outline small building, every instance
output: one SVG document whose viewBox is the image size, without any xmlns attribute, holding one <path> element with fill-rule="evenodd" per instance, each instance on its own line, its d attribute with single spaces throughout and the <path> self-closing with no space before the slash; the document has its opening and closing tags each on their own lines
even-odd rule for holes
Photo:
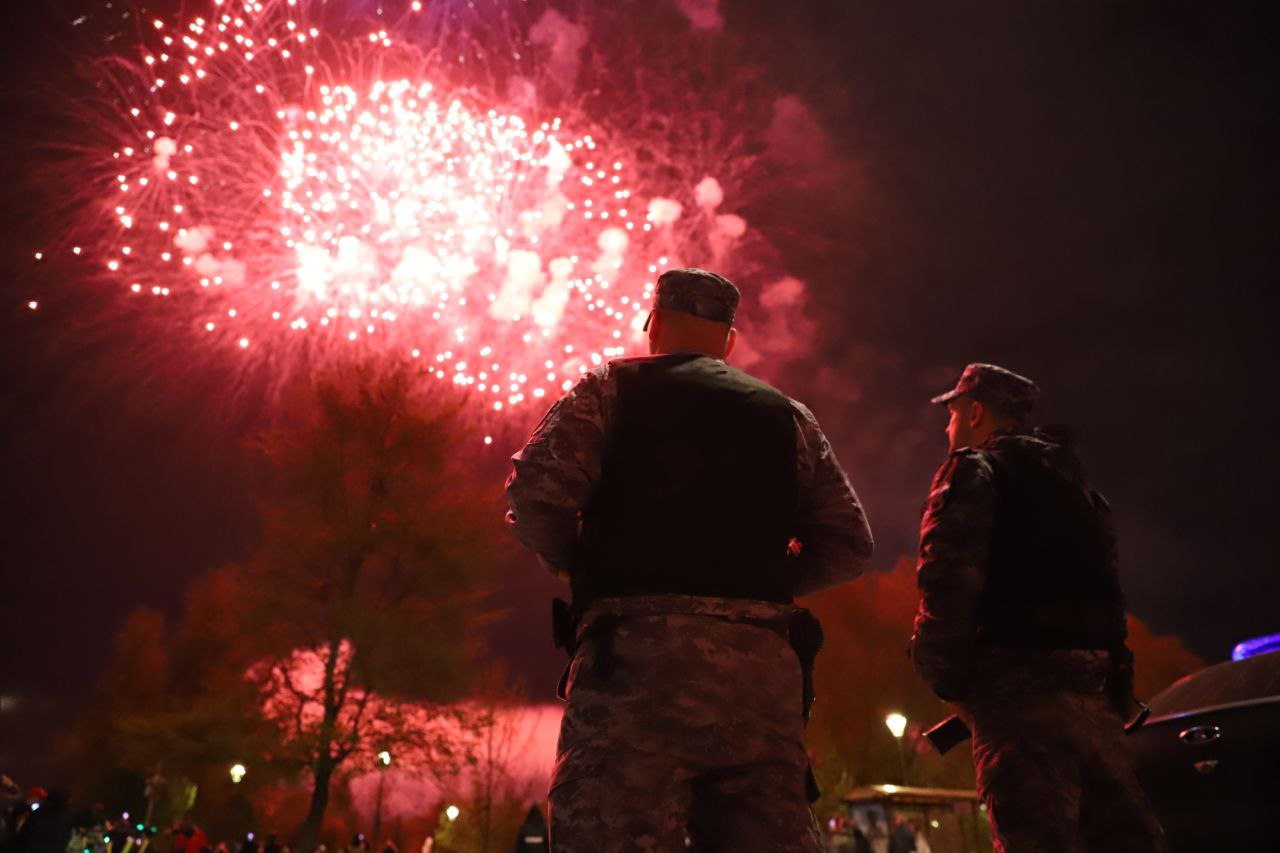
<svg viewBox="0 0 1280 853">
<path fill-rule="evenodd" d="M 980 803 L 974 790 L 917 787 L 880 784 L 854 788 L 843 799 L 847 818 L 858 823 L 864 832 L 871 836 L 877 823 L 891 833 L 899 818 L 911 823 L 924 834 L 933 853 L 991 853 L 993 848 L 985 806 Z"/>
</svg>

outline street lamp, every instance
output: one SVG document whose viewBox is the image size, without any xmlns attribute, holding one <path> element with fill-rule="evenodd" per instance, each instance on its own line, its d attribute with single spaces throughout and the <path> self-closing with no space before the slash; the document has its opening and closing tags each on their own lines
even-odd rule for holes
<svg viewBox="0 0 1280 853">
<path fill-rule="evenodd" d="M 460 813 L 459 807 L 451 804 L 445 810 L 445 815 L 449 821 L 456 821 Z"/>
<path fill-rule="evenodd" d="M 375 841 L 380 836 L 386 775 L 385 771 L 390 766 L 392 759 L 390 752 L 385 749 L 377 753 L 376 760 L 379 770 L 384 772 L 379 773 L 379 781 L 377 791 L 376 809 L 373 834 Z"/>
<path fill-rule="evenodd" d="M 234 784 L 239 784 L 243 779 L 247 773 L 246 767 L 242 763 L 237 763 L 232 765 L 229 771 L 230 777 Z"/>
<path fill-rule="evenodd" d="M 902 740 L 907 726 L 907 718 L 899 712 L 893 712 L 886 716 L 885 723 L 891 734 L 897 742 L 902 776 L 902 783 L 905 785 L 909 784 L 907 774 L 904 749 Z"/>
</svg>

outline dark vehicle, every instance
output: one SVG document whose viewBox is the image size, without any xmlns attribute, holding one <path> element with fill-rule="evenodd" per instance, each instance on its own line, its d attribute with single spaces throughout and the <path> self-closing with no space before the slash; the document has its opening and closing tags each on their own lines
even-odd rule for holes
<svg viewBox="0 0 1280 853">
<path fill-rule="evenodd" d="M 1264 851 L 1280 849 L 1280 830 L 1274 814 L 1280 799 L 1280 651 L 1210 666 L 1178 681 L 1150 700 L 1151 714 L 1130 739 L 1135 768 L 1167 833 L 1173 853 L 1203 853 L 1207 851 Z"/>
</svg>

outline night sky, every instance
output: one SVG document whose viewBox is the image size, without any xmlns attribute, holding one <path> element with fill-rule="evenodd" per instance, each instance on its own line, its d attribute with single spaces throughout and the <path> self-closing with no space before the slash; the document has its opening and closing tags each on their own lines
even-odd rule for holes
<svg viewBox="0 0 1280 853">
<path fill-rule="evenodd" d="M 992 361 L 1036 378 L 1043 390 L 1041 420 L 1078 426 L 1094 479 L 1115 509 L 1122 546 L 1122 576 L 1133 612 L 1211 661 L 1225 659 L 1235 641 L 1280 629 L 1280 581 L 1274 545 L 1279 467 L 1275 429 L 1274 299 L 1278 188 L 1275 32 L 1260 3 L 898 2 L 753 3 L 725 1 L 724 36 L 741 39 L 795 98 L 775 105 L 766 156 L 797 179 L 777 196 L 752 198 L 740 212 L 769 236 L 808 290 L 803 312 L 817 328 L 760 371 L 816 411 L 866 507 L 878 542 L 877 571 L 912 553 L 919 508 L 933 470 L 945 454 L 944 414 L 927 403 L 971 361 Z M 206 404 L 219 375 L 175 393 L 148 376 L 137 330 L 123 324 L 84 331 L 105 296 L 75 281 L 75 264 L 37 269 L 30 258 L 59 226 L 58 203 L 35 177 L 54 162 L 46 141 L 63 122 L 55 96 L 82 44 L 68 22 L 102 2 L 4 3 L 2 92 L 5 121 L 0 320 L 0 465 L 4 469 L 1 691 L 16 702 L 3 712 L 0 769 L 31 785 L 49 773 L 49 736 L 91 691 L 124 614 L 142 604 L 177 617 L 187 581 L 245 553 L 254 539 L 256 463 L 242 445 L 255 418 L 218 419 Z M 492 640 L 539 699 L 549 697 L 560 661 L 547 636 L 545 600 L 558 586 L 522 556 L 497 598 L 514 611 Z M 481 462 L 500 479 L 502 446 Z"/>
</svg>

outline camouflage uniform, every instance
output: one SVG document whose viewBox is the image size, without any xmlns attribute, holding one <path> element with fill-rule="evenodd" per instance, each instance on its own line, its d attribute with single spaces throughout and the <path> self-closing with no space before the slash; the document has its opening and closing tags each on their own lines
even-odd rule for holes
<svg viewBox="0 0 1280 853">
<path fill-rule="evenodd" d="M 579 515 L 599 481 L 606 440 L 616 403 L 617 386 L 611 373 L 611 362 L 589 372 L 548 411 L 523 449 L 512 457 L 513 471 L 505 487 L 510 510 L 506 520 L 510 533 L 537 554 L 548 571 L 567 578 L 579 530 Z M 796 455 L 802 502 L 801 511 L 814 534 L 804 543 L 796 561 L 795 595 L 803 595 L 857 578 L 874 545 L 862 506 L 811 410 L 797 401 L 792 401 L 796 426 Z"/>
<path fill-rule="evenodd" d="M 683 850 L 687 832 L 703 850 L 811 851 L 819 849 L 819 836 L 806 798 L 800 663 L 785 630 L 794 606 L 752 600 L 680 595 L 654 595 L 594 600 L 581 620 L 578 647 L 569 669 L 565 711 L 550 792 L 552 846 L 557 851 Z M 580 516 L 601 480 L 603 458 L 617 407 L 617 386 L 612 363 L 591 372 L 553 406 L 514 461 L 507 487 L 509 529 L 555 574 L 568 576 L 580 532 Z M 861 506 L 811 412 L 792 400 L 800 515 L 808 532 L 792 564 L 795 595 L 813 591 L 856 578 L 871 553 L 872 540 Z M 695 287 L 664 287 L 661 278 L 654 306 L 724 322 L 724 300 Z"/>
<path fill-rule="evenodd" d="M 997 853 L 1037 853 L 1044 851 L 1148 853 L 1167 849 L 1163 833 L 1128 763 L 1122 720 L 1105 691 L 1110 662 L 1108 650 L 1045 650 L 984 643 L 980 637 L 980 610 L 985 591 L 998 504 L 997 477 L 990 454 L 1018 445 L 1092 497 L 1114 541 L 1102 496 L 1088 492 L 1077 457 L 1043 431 L 1000 430 L 977 448 L 962 448 L 952 453 L 936 474 L 923 517 L 917 577 L 921 600 L 910 651 L 915 665 L 941 698 L 962 703 L 973 730 L 973 753 L 980 794 L 989 811 Z M 942 403 L 964 393 L 1007 412 L 1026 413 L 1035 386 L 1013 374 L 997 375 L 996 388 L 981 385 L 983 364 L 966 369 L 968 388 L 936 399 Z"/>
<path fill-rule="evenodd" d="M 570 667 L 570 685 L 551 791 L 552 838 L 555 851 L 681 850 L 688 830 L 701 850 L 811 851 L 820 849 L 818 831 L 807 806 L 804 777 L 807 761 L 803 740 L 800 666 L 784 632 L 760 626 L 762 622 L 784 622 L 789 608 L 769 603 L 699 597 L 671 596 L 600 600 L 591 607 L 583 622 L 584 641 Z M 593 641 L 590 625 L 606 614 L 624 616 L 612 630 L 611 653 L 617 671 L 598 672 L 599 644 Z"/>
</svg>

